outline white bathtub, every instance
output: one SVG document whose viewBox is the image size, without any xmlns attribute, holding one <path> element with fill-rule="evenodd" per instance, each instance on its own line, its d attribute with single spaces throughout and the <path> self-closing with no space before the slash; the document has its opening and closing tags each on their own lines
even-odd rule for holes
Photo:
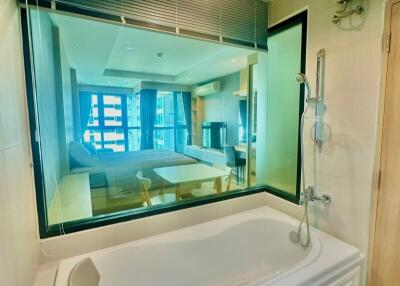
<svg viewBox="0 0 400 286">
<path fill-rule="evenodd" d="M 67 286 L 68 276 L 73 266 L 84 257 L 91 256 L 101 276 L 100 286 L 164 285 L 169 286 L 194 286 L 219 285 L 223 286 L 252 285 L 282 285 L 286 286 L 303 285 L 360 285 L 360 270 L 363 257 L 359 250 L 318 230 L 313 229 L 311 246 L 306 249 L 290 241 L 289 232 L 297 228 L 297 221 L 268 207 L 264 207 L 167 233 L 63 260 L 59 264 L 55 286 Z"/>
</svg>

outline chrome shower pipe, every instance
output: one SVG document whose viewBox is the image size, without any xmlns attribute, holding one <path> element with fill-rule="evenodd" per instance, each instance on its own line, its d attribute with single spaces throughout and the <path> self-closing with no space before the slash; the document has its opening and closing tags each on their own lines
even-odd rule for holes
<svg viewBox="0 0 400 286">
<path fill-rule="evenodd" d="M 315 116 L 316 120 L 313 125 L 314 131 L 314 146 L 318 146 L 321 147 L 325 139 L 323 116 L 326 110 L 324 103 L 324 84 L 325 62 L 325 49 L 320 49 L 317 54 L 317 64 L 316 87 L 316 96 L 312 97 L 310 85 L 305 75 L 301 73 L 296 75 L 296 81 L 302 84 L 304 84 L 308 92 L 306 100 L 307 104 L 301 116 L 300 125 L 300 137 L 301 159 L 302 188 L 301 195 L 300 204 L 304 206 L 304 211 L 303 216 L 298 226 L 297 231 L 290 231 L 289 236 L 292 242 L 300 244 L 303 247 L 308 247 L 311 241 L 309 220 L 308 207 L 308 203 L 311 202 L 319 201 L 328 206 L 332 200 L 330 196 L 326 194 L 319 196 L 315 194 L 313 185 L 306 187 L 306 183 L 304 161 L 304 126 L 305 116 L 311 104 L 315 104 Z M 316 169 L 315 160 L 313 166 L 314 172 L 314 181 L 315 179 Z M 302 235 L 305 230 L 305 240 Z M 313 153 L 315 157 L 315 149 Z"/>
<path fill-rule="evenodd" d="M 254 68 L 255 64 L 252 64 L 248 66 L 248 86 L 247 109 L 247 114 L 246 145 L 247 145 L 246 160 L 247 164 L 246 165 L 246 186 L 249 187 L 251 186 L 251 158 L 252 142 L 251 142 L 253 123 L 253 115 L 252 117 L 253 109 L 253 103 L 254 97 L 253 99 L 254 86 L 253 79 L 254 81 L 253 75 L 254 77 Z"/>
<path fill-rule="evenodd" d="M 324 85 L 325 65 L 325 49 L 320 49 L 317 54 L 317 65 L 316 84 L 316 98 L 320 101 L 324 101 Z"/>
<path fill-rule="evenodd" d="M 323 121 L 323 117 L 326 111 L 326 107 L 324 103 L 324 94 L 325 72 L 325 49 L 320 49 L 317 53 L 317 62 L 316 85 L 316 97 L 315 116 L 316 120 L 314 128 L 314 141 L 318 147 L 322 148 L 322 145 L 325 141 L 325 130 L 324 132 L 325 125 Z"/>
</svg>

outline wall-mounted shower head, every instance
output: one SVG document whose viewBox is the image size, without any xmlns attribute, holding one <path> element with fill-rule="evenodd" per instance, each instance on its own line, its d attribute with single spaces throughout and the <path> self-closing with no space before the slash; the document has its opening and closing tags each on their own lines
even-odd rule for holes
<svg viewBox="0 0 400 286">
<path fill-rule="evenodd" d="M 311 87 L 309 82 L 308 79 L 305 74 L 301 73 L 297 73 L 295 78 L 298 83 L 303 84 L 305 85 L 307 92 L 306 96 L 308 101 L 311 99 L 312 99 L 311 94 Z"/>
</svg>

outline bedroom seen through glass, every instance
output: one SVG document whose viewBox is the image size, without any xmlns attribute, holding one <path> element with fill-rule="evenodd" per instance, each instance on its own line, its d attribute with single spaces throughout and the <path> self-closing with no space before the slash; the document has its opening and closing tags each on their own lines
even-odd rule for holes
<svg viewBox="0 0 400 286">
<path fill-rule="evenodd" d="M 248 174 L 246 141 L 243 113 L 238 116 L 246 96 L 242 82 L 248 75 L 248 57 L 256 52 L 249 49 L 227 46 L 126 27 L 30 8 L 31 38 L 40 140 L 41 170 L 43 180 L 46 222 L 49 226 L 70 222 L 86 220 L 128 211 L 142 212 L 166 205 L 177 204 L 234 191 L 255 184 L 255 169 Z"/>
<path fill-rule="evenodd" d="M 128 213 L 144 213 L 168 206 L 174 206 L 246 189 L 251 192 L 250 187 L 271 185 L 279 188 L 280 176 L 271 177 L 272 171 L 277 172 L 283 167 L 271 153 L 279 154 L 270 148 L 282 146 L 274 140 L 268 127 L 279 124 L 267 113 L 267 97 L 268 65 L 267 53 L 244 48 L 197 40 L 123 26 L 32 8 L 29 12 L 32 63 L 34 68 L 35 114 L 38 120 L 40 161 L 35 163 L 35 172 L 42 175 L 42 190 L 38 190 L 40 219 L 50 228 L 58 229 L 61 223 L 64 230 L 71 226 Z M 289 146 L 297 146 L 297 132 L 290 129 L 293 134 L 285 137 L 295 141 Z M 297 148 L 292 158 L 282 158 L 282 162 L 297 162 Z M 280 115 L 287 105 L 279 104 L 279 95 L 275 96 L 276 108 L 281 108 Z M 298 94 L 293 94 L 293 105 L 298 104 Z M 265 169 L 269 156 L 275 161 Z"/>
</svg>

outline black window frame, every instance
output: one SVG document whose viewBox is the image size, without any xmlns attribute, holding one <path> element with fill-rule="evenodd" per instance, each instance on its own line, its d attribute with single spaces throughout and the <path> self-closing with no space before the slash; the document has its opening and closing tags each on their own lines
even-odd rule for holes
<svg viewBox="0 0 400 286">
<path fill-rule="evenodd" d="M 300 166 L 300 135 L 299 133 L 298 150 L 298 168 L 297 191 L 295 196 L 267 186 L 259 186 L 251 187 L 241 190 L 237 190 L 216 195 L 212 195 L 199 198 L 182 201 L 175 203 L 147 208 L 144 212 L 143 209 L 135 210 L 127 210 L 80 220 L 63 223 L 63 232 L 66 234 L 127 221 L 180 210 L 222 201 L 265 192 L 269 193 L 296 204 L 299 204 L 300 192 L 300 181 L 301 177 Z M 33 164 L 39 229 L 40 238 L 47 238 L 61 235 L 59 224 L 53 225 L 48 225 L 47 220 L 47 207 L 44 194 L 43 169 L 41 158 L 40 144 L 37 138 L 37 120 L 35 111 L 36 107 L 34 89 L 34 67 L 31 61 L 31 50 L 29 42 L 30 37 L 28 28 L 29 26 L 28 7 L 21 6 L 20 9 L 23 51 L 28 112 L 29 125 Z M 268 29 L 269 35 L 272 35 L 301 23 L 302 27 L 301 68 L 300 72 L 305 72 L 306 56 L 307 26 L 308 10 L 286 20 Z M 304 107 L 304 92 L 301 88 L 300 94 L 299 119 Z"/>
<path fill-rule="evenodd" d="M 301 51 L 300 68 L 300 72 L 306 74 L 306 62 L 307 42 L 308 20 L 308 10 L 304 10 L 298 14 L 291 17 L 273 26 L 268 29 L 268 37 L 270 37 L 285 31 L 291 28 L 301 24 L 302 25 L 301 36 Z M 304 89 L 300 87 L 299 96 L 300 97 L 299 104 L 298 138 L 297 165 L 296 192 L 296 194 L 294 195 L 279 189 L 267 185 L 267 192 L 289 201 L 298 205 L 300 200 L 301 186 L 301 140 L 300 128 L 301 122 L 301 116 L 304 109 L 305 93 Z"/>
</svg>

